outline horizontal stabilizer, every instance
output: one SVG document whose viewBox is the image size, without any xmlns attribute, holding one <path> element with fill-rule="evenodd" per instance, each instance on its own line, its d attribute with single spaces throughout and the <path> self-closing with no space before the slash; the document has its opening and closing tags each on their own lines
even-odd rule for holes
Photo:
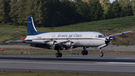
<svg viewBox="0 0 135 76">
<path fill-rule="evenodd" d="M 22 43 L 26 40 L 9 40 L 11 41 L 7 41 L 6 43 Z"/>
<path fill-rule="evenodd" d="M 33 41 L 27 40 L 29 41 L 25 40 L 13 40 L 5 42 L 8 43 L 21 43 L 34 44 L 45 44 L 45 42 L 41 42 Z"/>
</svg>

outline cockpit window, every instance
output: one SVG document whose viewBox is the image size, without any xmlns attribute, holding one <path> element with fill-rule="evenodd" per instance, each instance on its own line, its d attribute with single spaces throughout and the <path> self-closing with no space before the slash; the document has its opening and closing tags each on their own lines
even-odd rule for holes
<svg viewBox="0 0 135 76">
<path fill-rule="evenodd" d="M 98 35 L 99 38 L 102 38 L 104 36 L 102 35 Z"/>
</svg>

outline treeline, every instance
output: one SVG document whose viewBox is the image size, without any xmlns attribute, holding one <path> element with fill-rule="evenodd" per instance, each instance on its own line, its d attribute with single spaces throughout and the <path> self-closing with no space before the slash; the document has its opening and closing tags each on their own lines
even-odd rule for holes
<svg viewBox="0 0 135 76">
<path fill-rule="evenodd" d="M 126 2 L 122 2 L 126 0 L 119 0 L 117 0 L 112 3 L 109 2 L 109 0 L 76 0 L 72 1 L 66 0 L 0 0 L 0 23 L 2 24 L 6 24 L 8 23 L 18 25 L 26 25 L 27 23 L 27 16 L 32 16 L 34 19 L 34 21 L 37 26 L 50 27 L 64 26 L 65 25 L 77 23 L 83 22 L 94 21 L 98 20 L 114 18 L 133 15 L 133 11 L 131 2 L 128 2 L 131 0 L 127 0 L 128 1 Z"/>
</svg>

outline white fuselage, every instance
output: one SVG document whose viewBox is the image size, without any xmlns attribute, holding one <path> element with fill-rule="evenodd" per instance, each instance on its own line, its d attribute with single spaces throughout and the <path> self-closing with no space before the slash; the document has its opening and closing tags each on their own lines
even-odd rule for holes
<svg viewBox="0 0 135 76">
<path fill-rule="evenodd" d="M 70 41 L 74 42 L 74 46 L 79 47 L 97 47 L 101 45 L 105 44 L 105 38 L 103 38 L 103 34 L 102 34 L 98 32 L 46 32 L 48 33 L 43 33 L 36 35 L 28 35 L 25 40 L 30 40 L 39 42 L 43 42 L 51 40 L 54 40 L 58 42 L 56 43 L 60 43 L 66 41 Z"/>
</svg>

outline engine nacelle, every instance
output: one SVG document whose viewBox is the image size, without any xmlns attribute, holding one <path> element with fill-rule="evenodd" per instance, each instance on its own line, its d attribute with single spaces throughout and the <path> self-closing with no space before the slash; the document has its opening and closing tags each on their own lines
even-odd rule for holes
<svg viewBox="0 0 135 76">
<path fill-rule="evenodd" d="M 69 42 L 71 41 L 64 43 L 63 45 L 69 48 L 70 47 L 74 45 L 74 42 Z"/>
<path fill-rule="evenodd" d="M 47 44 L 51 46 L 54 45 L 58 44 L 57 43 L 56 41 L 50 41 L 45 44 Z"/>
</svg>

